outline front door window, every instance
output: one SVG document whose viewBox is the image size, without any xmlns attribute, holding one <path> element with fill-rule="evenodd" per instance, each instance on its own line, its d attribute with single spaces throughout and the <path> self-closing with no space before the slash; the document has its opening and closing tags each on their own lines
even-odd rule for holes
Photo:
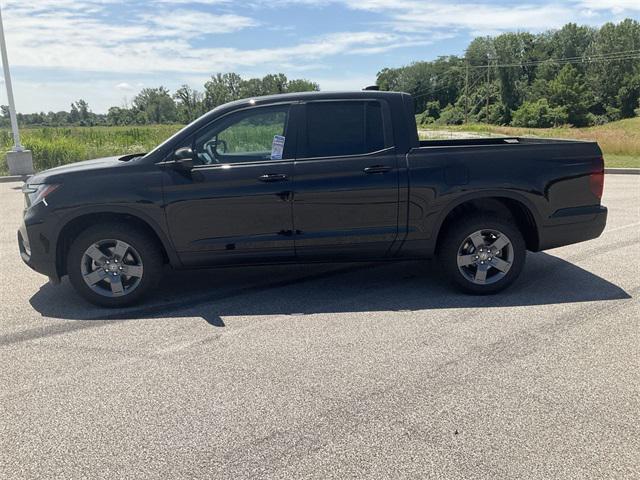
<svg viewBox="0 0 640 480">
<path fill-rule="evenodd" d="M 273 157 L 274 151 L 278 149 L 278 145 L 286 144 L 285 134 L 289 112 L 289 106 L 257 108 L 231 115 L 217 123 L 197 138 L 195 144 L 195 151 L 200 164 L 207 165 L 262 161 L 274 158 L 283 158 L 282 155 Z"/>
</svg>

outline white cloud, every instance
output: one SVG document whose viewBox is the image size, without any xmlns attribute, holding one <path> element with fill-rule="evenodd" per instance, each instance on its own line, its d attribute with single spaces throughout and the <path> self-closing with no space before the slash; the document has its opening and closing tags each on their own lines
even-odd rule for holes
<svg viewBox="0 0 640 480">
<path fill-rule="evenodd" d="M 175 10 L 164 12 L 161 16 L 156 13 L 141 15 L 140 18 L 148 24 L 168 30 L 167 32 L 179 37 L 196 37 L 211 34 L 217 34 L 230 33 L 259 25 L 257 21 L 248 17 L 231 14 L 219 14 L 209 13 L 197 10 Z"/>
<path fill-rule="evenodd" d="M 576 20 L 576 12 L 570 5 L 553 3 L 544 4 L 524 3 L 516 6 L 493 3 L 476 2 L 432 1 L 427 2 L 415 0 L 345 0 L 348 7 L 353 9 L 390 14 L 390 24 L 395 30 L 413 32 L 447 28 L 468 30 L 479 33 L 512 30 L 532 30 L 537 31 L 560 27 L 569 21 Z"/>
<path fill-rule="evenodd" d="M 232 0 L 151 0 L 155 3 L 160 4 L 181 5 L 188 4 L 197 5 L 195 4 L 202 5 L 223 5 L 232 3 Z"/>
<path fill-rule="evenodd" d="M 129 92 L 134 90 L 134 87 L 130 84 L 126 82 L 124 82 L 117 84 L 115 87 L 117 90 Z"/>
<path fill-rule="evenodd" d="M 622 13 L 626 11 L 640 11 L 640 0 L 581 0 L 577 2 L 583 7 L 594 10 L 609 10 L 616 14 Z"/>
<path fill-rule="evenodd" d="M 195 74 L 231 70 L 235 68 L 287 64 L 300 68 L 328 56 L 342 54 L 375 54 L 411 45 L 425 44 L 424 38 L 412 35 L 369 31 L 327 34 L 302 43 L 274 48 L 239 49 L 232 47 L 195 47 L 192 40 L 203 35 L 241 30 L 257 24 L 252 18 L 229 14 L 216 14 L 186 10 L 173 11 L 165 15 L 140 14 L 138 21 L 121 24 L 110 23 L 100 16 L 90 15 L 75 10 L 81 1 L 73 1 L 73 9 L 46 10 L 50 5 L 49 0 L 36 0 L 36 3 L 7 10 L 6 27 L 12 65 L 18 66 L 75 70 L 136 73 L 189 71 Z M 38 12 L 31 15 L 23 15 L 24 8 L 39 8 Z M 90 6 L 98 0 L 83 0 Z"/>
<path fill-rule="evenodd" d="M 382 21 L 388 26 L 398 31 L 411 32 L 425 32 L 447 28 L 458 30 L 465 30 L 481 34 L 518 30 L 541 31 L 560 27 L 568 22 L 576 22 L 591 23 L 593 14 L 588 11 L 610 12 L 619 15 L 640 11 L 640 0 L 571 0 L 565 1 L 555 0 L 539 1 L 531 0 L 515 4 L 506 4 L 495 1 L 477 0 L 452 1 L 440 0 L 431 1 L 421 0 L 263 0 L 260 4 L 265 6 L 280 7 L 288 5 L 301 5 L 331 8 L 332 5 L 343 5 L 352 10 L 372 12 L 385 17 Z"/>
</svg>

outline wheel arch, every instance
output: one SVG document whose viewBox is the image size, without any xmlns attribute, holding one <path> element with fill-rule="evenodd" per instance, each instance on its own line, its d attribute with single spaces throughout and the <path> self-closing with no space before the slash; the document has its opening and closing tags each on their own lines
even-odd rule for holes
<svg viewBox="0 0 640 480">
<path fill-rule="evenodd" d="M 108 210 L 95 210 L 79 212 L 61 222 L 61 227 L 58 233 L 56 243 L 56 270 L 60 278 L 66 274 L 66 260 L 71 244 L 80 233 L 90 226 L 101 223 L 125 223 L 136 227 L 146 232 L 157 241 L 162 250 L 165 262 L 178 267 L 180 262 L 168 237 L 156 223 L 142 214 L 126 209 L 110 209 Z"/>
<path fill-rule="evenodd" d="M 539 215 L 536 208 L 527 199 L 520 195 L 510 192 L 497 191 L 493 192 L 481 192 L 467 195 L 458 199 L 447 206 L 438 219 L 436 229 L 437 233 L 436 249 L 449 225 L 458 217 L 470 213 L 490 212 L 513 220 L 523 236 L 528 250 L 538 251 L 540 243 L 539 231 L 541 223 Z"/>
</svg>

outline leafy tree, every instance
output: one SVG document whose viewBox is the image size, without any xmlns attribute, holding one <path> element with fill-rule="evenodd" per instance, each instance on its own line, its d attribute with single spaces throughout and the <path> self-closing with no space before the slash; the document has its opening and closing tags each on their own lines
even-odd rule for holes
<svg viewBox="0 0 640 480">
<path fill-rule="evenodd" d="M 385 69 L 378 73 L 376 84 L 383 90 L 391 89 L 406 92 L 415 96 L 415 112 L 423 112 L 428 101 L 437 100 L 443 106 L 454 103 L 460 94 L 463 84 L 463 61 L 458 57 L 452 56 L 450 57 L 441 57 L 432 62 L 416 62 L 410 65 L 396 69 Z"/>
<path fill-rule="evenodd" d="M 452 105 L 450 104 L 442 110 L 441 114 L 439 118 L 436 123 L 443 125 L 459 125 L 463 124 L 465 119 L 464 110 L 458 106 Z"/>
<path fill-rule="evenodd" d="M 572 65 L 565 65 L 554 80 L 550 82 L 549 87 L 551 103 L 555 106 L 560 106 L 566 109 L 569 123 L 575 126 L 584 126 L 588 124 L 588 114 L 590 102 L 590 96 L 586 85 L 582 76 Z"/>
<path fill-rule="evenodd" d="M 430 101 L 438 101 L 441 107 L 451 104 L 467 112 L 470 121 L 487 121 L 492 123 L 509 124 L 513 113 L 525 103 L 535 104 L 544 99 L 552 110 L 564 107 L 570 123 L 579 126 L 633 116 L 640 100 L 640 60 L 637 54 L 640 49 L 640 21 L 627 19 L 621 22 L 605 24 L 599 29 L 569 23 L 559 30 L 534 35 L 529 33 L 507 33 L 493 37 L 478 37 L 471 42 L 466 50 L 464 59 L 457 57 L 442 57 L 430 62 L 416 62 L 400 68 L 384 68 L 378 74 L 377 83 L 382 90 L 406 91 L 416 97 L 416 112 L 423 112 Z M 561 114 L 556 123 L 564 120 Z M 425 113 L 425 119 L 433 118 Z"/>
<path fill-rule="evenodd" d="M 242 78 L 237 73 L 226 73 L 224 74 L 218 73 L 205 83 L 205 97 L 204 102 L 208 111 L 218 106 L 241 98 Z"/>
<path fill-rule="evenodd" d="M 162 86 L 157 88 L 145 88 L 133 99 L 133 107 L 137 113 L 136 118 L 143 121 L 140 123 L 166 123 L 175 122 L 177 118 L 177 112 L 176 105 L 169 91 Z"/>
<path fill-rule="evenodd" d="M 640 99 L 640 70 L 636 73 L 627 75 L 624 79 L 621 87 L 618 91 L 618 94 L 616 98 L 616 102 L 619 107 L 620 114 L 623 118 L 635 116 L 635 107 L 638 103 Z"/>
<path fill-rule="evenodd" d="M 400 90 L 399 75 L 400 77 L 400 69 L 388 68 L 383 68 L 377 75 L 376 83 L 381 90 L 390 91 L 396 91 Z"/>
<path fill-rule="evenodd" d="M 265 95 L 268 93 L 264 89 L 263 83 L 262 79 L 258 78 L 253 78 L 243 81 L 241 88 L 241 98 L 247 98 Z"/>
<path fill-rule="evenodd" d="M 129 125 L 135 123 L 135 113 L 130 109 L 122 107 L 112 107 L 108 110 L 107 117 L 107 123 L 111 125 Z"/>
<path fill-rule="evenodd" d="M 204 113 L 204 95 L 196 90 L 193 89 L 187 85 L 184 85 L 178 89 L 174 95 L 174 99 L 176 100 L 177 116 L 178 120 L 182 123 L 190 123 L 199 117 Z"/>
<path fill-rule="evenodd" d="M 440 117 L 441 111 L 440 105 L 438 101 L 431 101 L 426 104 L 426 108 L 420 116 L 418 120 L 420 124 L 428 124 L 433 123 Z"/>
<path fill-rule="evenodd" d="M 439 118 L 440 116 L 441 111 L 440 104 L 438 101 L 431 101 L 426 104 L 426 107 L 424 113 L 431 117 L 435 119 Z"/>
<path fill-rule="evenodd" d="M 514 114 L 513 117 L 512 125 L 517 127 L 542 128 L 557 126 L 566 123 L 568 116 L 564 107 L 559 107 L 551 108 L 546 99 L 541 99 L 535 102 L 524 102 Z"/>
<path fill-rule="evenodd" d="M 85 100 L 81 99 L 71 104 L 71 108 L 69 116 L 69 120 L 71 123 L 83 125 L 88 125 L 92 124 L 92 114 L 88 104 Z M 43 123 L 41 117 L 37 117 L 37 116 L 32 119 L 33 123 L 39 124 Z"/>
<path fill-rule="evenodd" d="M 287 92 L 288 84 L 288 80 L 285 74 L 280 73 L 278 74 L 270 74 L 263 77 L 262 82 L 263 90 L 267 95 L 272 94 L 281 94 Z"/>
<path fill-rule="evenodd" d="M 318 91 L 321 89 L 317 83 L 304 79 L 295 79 L 288 82 L 287 93 L 303 92 L 312 91 Z"/>
</svg>

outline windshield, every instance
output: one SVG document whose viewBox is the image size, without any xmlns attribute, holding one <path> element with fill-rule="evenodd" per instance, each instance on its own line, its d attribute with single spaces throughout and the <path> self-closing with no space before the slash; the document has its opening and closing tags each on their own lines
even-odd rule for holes
<svg viewBox="0 0 640 480">
<path fill-rule="evenodd" d="M 189 124 L 174 134 L 166 140 L 160 144 L 144 156 L 147 157 L 153 155 L 157 152 L 163 149 L 171 143 L 180 136 L 187 130 L 199 121 L 203 117 L 200 117 Z"/>
</svg>

